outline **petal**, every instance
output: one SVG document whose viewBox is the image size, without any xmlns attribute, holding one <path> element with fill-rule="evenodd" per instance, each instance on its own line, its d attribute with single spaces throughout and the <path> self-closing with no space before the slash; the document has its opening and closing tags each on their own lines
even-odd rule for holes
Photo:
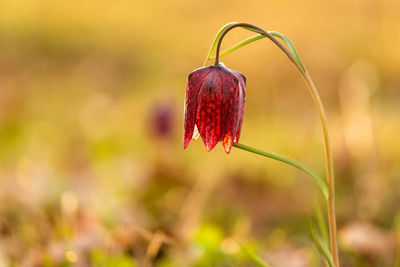
<svg viewBox="0 0 400 267">
<path fill-rule="evenodd" d="M 225 152 L 228 154 L 230 153 L 233 143 L 232 142 L 232 137 L 229 133 L 224 136 L 222 141 Z"/>
<path fill-rule="evenodd" d="M 241 87 L 240 89 L 241 95 L 239 99 L 240 99 L 240 109 L 238 109 L 239 116 L 240 118 L 239 123 L 236 134 L 234 142 L 238 142 L 240 137 L 241 131 L 242 126 L 244 117 L 245 105 L 246 100 L 245 99 L 245 94 L 246 94 L 245 90 Z"/>
<path fill-rule="evenodd" d="M 246 83 L 246 77 L 241 73 L 235 70 L 231 69 L 228 70 L 231 72 L 238 78 L 239 82 L 241 82 L 242 85 L 245 89 Z"/>
<path fill-rule="evenodd" d="M 184 114 L 185 112 L 184 125 L 184 148 L 186 148 L 190 142 L 192 138 L 195 125 L 197 104 L 198 95 L 201 87 L 203 83 L 204 79 L 207 75 L 213 68 L 208 67 L 204 67 L 196 70 L 189 74 L 186 90 L 185 103 L 185 109 Z"/>
<path fill-rule="evenodd" d="M 221 80 L 218 73 L 217 68 L 214 68 L 205 78 L 199 93 L 198 98 L 198 105 L 196 115 L 196 124 L 198 128 L 199 132 L 208 151 L 212 150 L 219 141 L 221 134 L 222 96 L 222 85 Z"/>
<path fill-rule="evenodd" d="M 224 149 L 226 153 L 230 152 L 232 145 L 233 139 L 236 135 L 237 130 L 239 126 L 240 116 L 239 108 L 240 110 L 241 108 L 239 96 L 241 95 L 240 90 L 240 86 L 239 79 L 229 70 L 225 68 L 218 68 L 221 75 L 221 79 L 223 83 L 223 107 L 224 105 L 222 120 L 222 132 L 221 137 Z"/>
<path fill-rule="evenodd" d="M 246 79 L 244 75 L 234 70 L 229 70 L 232 71 L 239 81 L 239 89 L 240 87 L 238 99 L 239 103 L 238 102 L 239 108 L 237 109 L 238 115 L 236 116 L 240 117 L 239 123 L 235 137 L 234 142 L 238 142 L 239 140 L 242 126 L 244 117 L 245 106 L 246 88 Z"/>
</svg>

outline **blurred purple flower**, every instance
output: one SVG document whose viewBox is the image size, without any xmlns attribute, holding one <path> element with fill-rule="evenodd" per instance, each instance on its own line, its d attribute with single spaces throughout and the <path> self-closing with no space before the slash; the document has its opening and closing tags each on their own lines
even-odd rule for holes
<svg viewBox="0 0 400 267">
<path fill-rule="evenodd" d="M 174 119 L 174 104 L 170 101 L 162 101 L 155 103 L 151 111 L 150 122 L 151 130 L 152 134 L 160 138 L 168 138 L 172 134 Z"/>
</svg>

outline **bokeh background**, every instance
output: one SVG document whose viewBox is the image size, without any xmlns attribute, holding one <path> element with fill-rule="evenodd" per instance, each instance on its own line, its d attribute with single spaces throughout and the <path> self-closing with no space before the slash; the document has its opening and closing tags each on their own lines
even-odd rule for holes
<svg viewBox="0 0 400 267">
<path fill-rule="evenodd" d="M 210 44 L 219 28 L 230 21 L 247 22 L 286 34 L 293 41 L 319 90 L 327 110 L 334 152 L 338 229 L 342 266 L 394 266 L 400 238 L 400 138 L 400 74 L 400 2 L 395 0 L 277 1 L 182 1 L 126 0 L 104 1 L 1 0 L 0 5 L 0 266 L 254 266 L 234 240 L 238 240 L 272 266 L 324 266 L 307 230 L 307 222 L 315 216 L 315 202 L 324 208 L 323 199 L 312 179 L 292 167 L 233 148 L 228 156 L 219 144 L 211 153 L 206 151 L 201 139 L 191 143 L 187 150 L 182 149 L 184 92 L 188 73 L 201 66 Z M 265 38 L 221 59 L 227 66 L 245 74 L 247 78 L 247 104 L 240 142 L 294 158 L 305 163 L 323 176 L 324 166 L 321 131 L 317 115 L 303 80 L 283 54 Z M 251 35 L 243 29 L 234 29 L 222 43 L 225 48 Z"/>
</svg>

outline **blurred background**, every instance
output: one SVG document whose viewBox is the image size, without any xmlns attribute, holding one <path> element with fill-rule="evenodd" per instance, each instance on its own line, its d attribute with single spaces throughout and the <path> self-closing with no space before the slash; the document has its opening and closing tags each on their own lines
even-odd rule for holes
<svg viewBox="0 0 400 267">
<path fill-rule="evenodd" d="M 307 230 L 307 222 L 315 216 L 315 202 L 324 207 L 323 198 L 314 182 L 298 170 L 284 164 L 233 148 L 227 156 L 219 143 L 211 153 L 206 151 L 200 138 L 183 151 L 183 104 L 187 74 L 202 64 L 213 38 L 221 26 L 232 21 L 247 22 L 286 34 L 293 41 L 319 90 L 327 111 L 334 152 L 338 230 L 342 266 L 394 266 L 400 238 L 400 140 L 396 134 L 400 132 L 400 33 L 400 2 L 395 0 L 279 1 L 153 1 L 102 0 L 92 1 L 5 0 L 0 2 L 0 266 L 254 266 L 234 240 L 238 240 L 272 266 L 324 266 Z M 226 66 L 244 73 L 247 78 L 247 104 L 240 142 L 300 160 L 324 177 L 324 163 L 321 132 L 317 114 L 302 78 L 284 55 L 265 38 L 222 58 Z M 227 35 L 222 46 L 226 48 L 254 34 L 236 28 Z"/>
</svg>

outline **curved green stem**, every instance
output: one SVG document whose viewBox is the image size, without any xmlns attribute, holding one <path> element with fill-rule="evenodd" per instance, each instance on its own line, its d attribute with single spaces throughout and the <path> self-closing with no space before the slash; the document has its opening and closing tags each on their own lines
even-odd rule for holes
<svg viewBox="0 0 400 267">
<path fill-rule="evenodd" d="M 254 32 L 261 34 L 270 39 L 273 43 L 279 47 L 281 51 L 285 54 L 298 70 L 304 79 L 317 109 L 322 129 L 324 144 L 326 171 L 327 181 L 329 194 L 328 203 L 328 221 L 329 225 L 330 247 L 335 267 L 339 267 L 339 260 L 337 244 L 335 204 L 334 195 L 334 184 L 333 161 L 332 153 L 328 131 L 328 125 L 325 110 L 317 90 L 308 72 L 297 53 L 297 52 L 290 40 L 285 36 L 276 32 L 270 33 L 254 25 L 247 23 L 231 23 L 224 26 L 224 29 L 217 34 L 218 38 L 215 39 L 214 44 L 217 40 L 215 61 L 215 65 L 219 67 L 219 59 L 221 43 L 225 35 L 231 30 L 237 27 L 241 27 Z M 289 48 L 289 50 L 280 42 L 272 35 L 272 33 L 283 40 Z M 207 58 L 209 58 L 215 46 L 213 45 Z"/>
<path fill-rule="evenodd" d="M 256 154 L 266 157 L 270 158 L 286 163 L 299 169 L 311 176 L 317 183 L 322 191 L 325 197 L 327 201 L 329 197 L 328 188 L 328 187 L 325 181 L 309 168 L 303 164 L 299 162 L 292 159 L 290 159 L 280 155 L 274 154 L 257 149 L 240 143 L 233 143 L 233 146 L 240 149 Z"/>
<path fill-rule="evenodd" d="M 339 267 L 339 259 L 336 235 L 336 221 L 335 202 L 334 179 L 333 163 L 333 159 L 328 130 L 328 126 L 326 114 L 320 97 L 318 92 L 308 72 L 307 71 L 302 75 L 308 86 L 309 90 L 319 114 L 323 134 L 324 146 L 325 157 L 326 171 L 327 181 L 329 190 L 328 209 L 328 222 L 329 226 L 330 246 L 334 263 L 336 267 Z"/>
<path fill-rule="evenodd" d="M 203 65 L 205 66 L 210 58 L 215 60 L 216 56 L 210 56 L 212 55 L 220 40 L 222 41 L 224 35 L 231 29 L 237 27 L 241 27 L 250 31 L 256 32 L 260 34 L 252 37 L 244 41 L 245 43 L 241 45 L 235 49 L 231 49 L 233 50 L 224 54 L 227 54 L 245 45 L 255 41 L 263 38 L 268 37 L 277 45 L 282 49 L 286 49 L 277 41 L 267 35 L 278 37 L 283 40 L 289 48 L 293 55 L 295 60 L 296 59 L 304 71 L 306 71 L 305 67 L 300 58 L 293 44 L 288 37 L 278 32 L 274 31 L 267 31 L 268 35 L 264 34 L 262 29 L 255 26 L 251 24 L 245 23 L 241 23 L 231 22 L 224 25 L 217 33 L 215 37 L 213 42 L 210 47 L 204 62 Z M 288 53 L 286 53 L 289 59 L 291 55 Z M 259 36 L 263 36 L 262 38 Z M 229 50 L 232 48 L 228 49 Z"/>
<path fill-rule="evenodd" d="M 268 33 L 275 37 L 277 37 L 283 40 L 286 44 L 295 58 L 304 70 L 306 70 L 306 69 L 295 47 L 288 37 L 278 32 L 274 31 L 268 31 Z M 221 57 L 230 53 L 246 45 L 261 39 L 266 38 L 266 36 L 262 34 L 258 34 L 256 35 L 248 38 L 229 48 L 225 50 L 220 53 L 220 57 Z M 211 54 L 210 54 L 207 60 L 215 59 L 217 57 L 215 56 L 211 56 Z M 247 29 L 249 28 L 245 27 L 243 27 Z M 211 53 L 213 52 L 212 50 Z"/>
</svg>

